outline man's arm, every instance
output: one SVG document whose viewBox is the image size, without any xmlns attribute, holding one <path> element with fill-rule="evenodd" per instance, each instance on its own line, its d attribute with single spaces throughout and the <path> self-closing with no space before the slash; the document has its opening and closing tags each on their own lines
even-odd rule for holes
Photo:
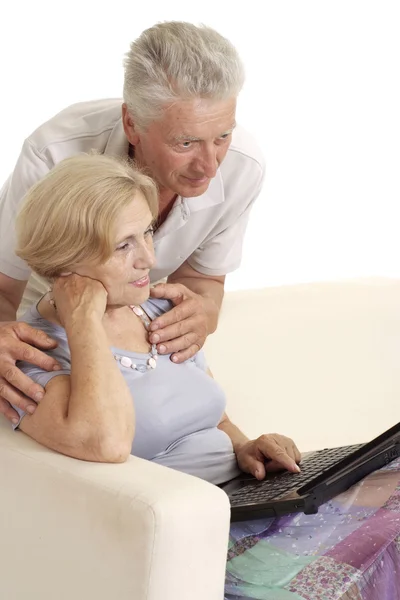
<svg viewBox="0 0 400 600">
<path fill-rule="evenodd" d="M 33 363 L 46 370 L 50 371 L 60 368 L 56 360 L 41 352 L 38 348 L 48 349 L 56 347 L 56 343 L 43 332 L 37 330 L 22 322 L 15 322 L 17 309 L 20 303 L 27 282 L 16 280 L 0 272 L 0 414 L 3 413 L 9 419 L 18 422 L 18 413 L 12 408 L 10 402 L 25 411 L 32 412 L 37 408 L 35 403 L 41 400 L 44 394 L 43 388 L 34 382 L 20 371 L 16 366 L 17 360 L 23 360 Z"/>
<path fill-rule="evenodd" d="M 16 313 L 24 292 L 27 282 L 28 281 L 20 281 L 10 277 L 0 272 L 0 322 L 5 321 L 15 321 L 16 317 Z"/>
<path fill-rule="evenodd" d="M 185 261 L 177 270 L 168 277 L 167 283 L 180 283 L 195 293 L 199 295 L 204 299 L 208 320 L 208 333 L 212 333 L 216 330 L 221 306 L 224 295 L 224 290 L 225 276 L 210 276 L 202 274 L 194 269 Z"/>
<path fill-rule="evenodd" d="M 28 190 L 50 170 L 51 166 L 37 148 L 30 140 L 26 140 L 13 173 L 2 188 L 0 194 L 0 412 L 10 419 L 18 419 L 18 415 L 10 405 L 10 402 L 25 411 L 35 411 L 36 404 L 32 400 L 38 401 L 43 397 L 44 391 L 42 387 L 34 383 L 16 367 L 17 360 L 27 360 L 46 370 L 50 370 L 59 368 L 55 360 L 37 349 L 41 348 L 47 350 L 55 347 L 56 343 L 45 334 L 21 322 L 15 322 L 17 311 L 31 270 L 15 253 L 14 249 L 17 244 L 16 236 L 15 217 Z"/>
</svg>

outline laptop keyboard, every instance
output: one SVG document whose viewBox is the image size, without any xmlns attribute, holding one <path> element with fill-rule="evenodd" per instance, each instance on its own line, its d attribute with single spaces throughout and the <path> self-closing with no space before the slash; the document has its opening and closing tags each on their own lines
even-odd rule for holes
<svg viewBox="0 0 400 600">
<path fill-rule="evenodd" d="M 255 481 L 230 494 L 229 493 L 230 501 L 232 507 L 278 499 L 284 495 L 290 490 L 299 488 L 318 476 L 321 472 L 326 470 L 353 452 L 360 448 L 363 444 L 320 450 L 303 459 L 301 463 L 301 473 L 293 473 L 285 472 L 274 476 L 261 482 Z"/>
</svg>

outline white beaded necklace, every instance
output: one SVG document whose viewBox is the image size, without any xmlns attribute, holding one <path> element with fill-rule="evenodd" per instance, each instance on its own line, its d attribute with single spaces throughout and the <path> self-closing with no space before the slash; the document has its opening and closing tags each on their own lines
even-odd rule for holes
<svg viewBox="0 0 400 600">
<path fill-rule="evenodd" d="M 129 357 L 113 354 L 114 359 L 119 362 L 122 366 L 142 373 L 148 370 L 156 368 L 157 364 L 158 354 L 156 344 L 152 344 L 148 359 L 146 365 L 136 365 Z M 140 319 L 144 325 L 147 332 L 149 330 L 150 320 L 146 314 L 140 306 L 129 305 L 129 307 Z M 49 302 L 57 311 L 56 303 L 53 298 L 50 297 Z M 53 292 L 49 289 L 49 293 Z"/>
<path fill-rule="evenodd" d="M 155 369 L 157 365 L 158 354 L 156 344 L 152 344 L 149 357 L 146 365 L 136 365 L 129 357 L 113 354 L 115 360 L 117 360 L 123 366 L 142 373 L 146 371 L 146 370 Z M 147 332 L 149 327 L 150 321 L 148 317 L 141 307 L 139 306 L 130 305 L 129 307 L 140 319 L 144 325 Z"/>
</svg>

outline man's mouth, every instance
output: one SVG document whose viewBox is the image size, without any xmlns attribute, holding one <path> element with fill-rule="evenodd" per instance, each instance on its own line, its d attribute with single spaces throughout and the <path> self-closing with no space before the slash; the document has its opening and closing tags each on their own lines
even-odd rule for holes
<svg viewBox="0 0 400 600">
<path fill-rule="evenodd" d="M 209 177 L 206 176 L 193 178 L 192 177 L 184 176 L 183 177 L 191 183 L 195 185 L 200 185 L 205 183 L 209 181 Z"/>
</svg>

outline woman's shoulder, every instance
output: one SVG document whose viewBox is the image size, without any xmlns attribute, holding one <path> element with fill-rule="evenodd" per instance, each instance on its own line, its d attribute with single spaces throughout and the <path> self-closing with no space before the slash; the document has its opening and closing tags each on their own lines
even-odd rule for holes
<svg viewBox="0 0 400 600">
<path fill-rule="evenodd" d="M 141 305 L 143 309 L 152 320 L 158 317 L 172 309 L 174 306 L 170 300 L 164 299 L 150 298 Z"/>
<path fill-rule="evenodd" d="M 66 334 L 65 330 L 61 326 L 51 322 L 41 316 L 37 308 L 37 304 L 35 303 L 26 310 L 18 319 L 19 322 L 24 322 L 33 327 L 37 329 L 42 331 L 48 335 L 58 340 L 66 340 Z"/>
<path fill-rule="evenodd" d="M 47 385 L 52 378 L 61 375 L 70 375 L 71 369 L 71 361 L 69 348 L 65 330 L 62 327 L 52 323 L 41 316 L 35 304 L 26 310 L 18 319 L 19 322 L 24 322 L 36 329 L 44 332 L 58 344 L 50 349 L 41 349 L 42 352 L 55 359 L 60 366 L 60 370 L 54 371 L 47 371 L 35 365 L 25 361 L 17 361 L 17 367 L 34 381 L 43 387 Z M 14 406 L 18 413 L 23 416 L 23 411 Z"/>
<path fill-rule="evenodd" d="M 26 323 L 32 327 L 43 332 L 57 343 L 57 347 L 46 350 L 42 349 L 43 352 L 54 358 L 65 368 L 69 368 L 70 362 L 70 352 L 66 332 L 63 327 L 52 322 L 41 316 L 37 308 L 37 304 L 33 304 L 18 319 L 18 321 Z M 23 371 L 30 368 L 33 366 L 21 362 L 19 366 Z"/>
</svg>

